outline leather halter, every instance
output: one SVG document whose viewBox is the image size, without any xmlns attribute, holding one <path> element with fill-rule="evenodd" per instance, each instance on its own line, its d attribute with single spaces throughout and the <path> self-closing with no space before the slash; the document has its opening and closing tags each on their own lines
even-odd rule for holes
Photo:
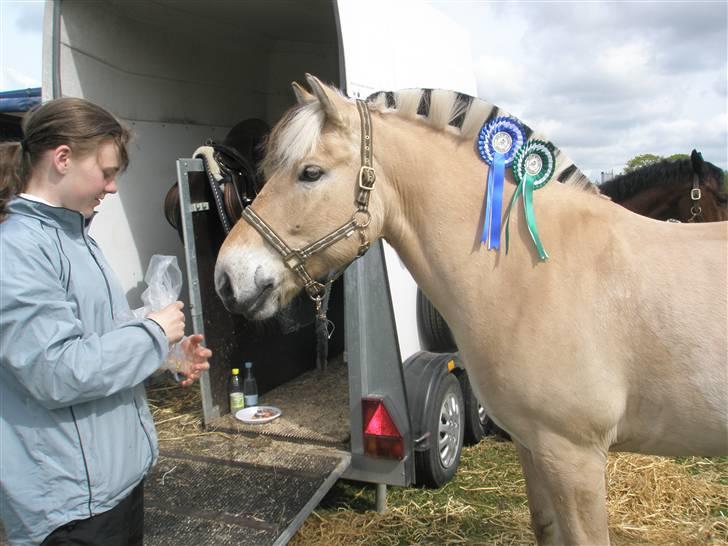
<svg viewBox="0 0 728 546">
<path fill-rule="evenodd" d="M 372 132 L 370 114 L 365 102 L 361 100 L 356 100 L 361 123 L 361 167 L 358 174 L 358 183 L 359 189 L 356 199 L 356 208 L 350 220 L 318 240 L 302 248 L 296 249 L 289 247 L 276 232 L 249 206 L 243 210 L 242 216 L 281 256 L 286 266 L 299 276 L 309 297 L 314 303 L 318 317 L 321 309 L 321 303 L 327 287 L 355 260 L 363 255 L 369 249 L 370 243 L 365 231 L 371 221 L 371 215 L 368 210 L 370 193 L 374 188 L 376 173 L 372 165 Z M 305 268 L 306 261 L 311 257 L 343 239 L 351 237 L 354 233 L 358 234 L 360 245 L 357 256 L 336 274 L 324 283 L 314 280 Z"/>
<path fill-rule="evenodd" d="M 702 213 L 702 209 L 699 203 L 701 196 L 700 182 L 698 174 L 696 173 L 693 178 L 693 184 L 690 195 L 693 202 L 690 210 L 691 216 L 686 222 L 694 222 Z"/>
</svg>

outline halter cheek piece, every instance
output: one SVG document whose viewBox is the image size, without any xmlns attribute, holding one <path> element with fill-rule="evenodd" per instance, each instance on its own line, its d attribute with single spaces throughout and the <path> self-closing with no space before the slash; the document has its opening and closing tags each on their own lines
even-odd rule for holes
<svg viewBox="0 0 728 546">
<path fill-rule="evenodd" d="M 358 234 L 360 245 L 357 255 L 352 262 L 363 255 L 369 248 L 370 242 L 365 231 L 371 221 L 371 215 L 368 210 L 370 194 L 374 187 L 376 176 L 372 163 L 372 132 L 370 114 L 365 102 L 357 99 L 357 106 L 361 122 L 361 167 L 358 174 L 358 183 L 359 189 L 356 199 L 357 207 L 350 220 L 320 239 L 300 249 L 293 249 L 287 245 L 263 219 L 249 206 L 243 211 L 242 216 L 281 256 L 286 266 L 299 276 L 308 295 L 315 304 L 317 316 L 320 316 L 321 305 L 327 286 L 335 280 L 351 262 L 345 266 L 335 275 L 323 284 L 313 279 L 306 269 L 305 264 L 308 259 L 342 239 L 351 237 L 354 233 Z"/>
<path fill-rule="evenodd" d="M 702 213 L 702 209 L 699 203 L 701 196 L 701 190 L 699 186 L 699 177 L 697 173 L 693 176 L 693 186 L 690 194 L 693 204 L 690 211 L 692 216 L 686 222 L 692 222 L 696 220 Z"/>
</svg>

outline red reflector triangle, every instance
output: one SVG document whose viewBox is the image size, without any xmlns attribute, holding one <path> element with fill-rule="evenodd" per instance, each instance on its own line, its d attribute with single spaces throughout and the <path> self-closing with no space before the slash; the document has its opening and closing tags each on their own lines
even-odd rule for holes
<svg viewBox="0 0 728 546">
<path fill-rule="evenodd" d="M 372 417 L 369 421 L 364 432 L 367 434 L 381 436 L 400 437 L 400 433 L 386 410 L 382 404 L 379 404 Z"/>
</svg>

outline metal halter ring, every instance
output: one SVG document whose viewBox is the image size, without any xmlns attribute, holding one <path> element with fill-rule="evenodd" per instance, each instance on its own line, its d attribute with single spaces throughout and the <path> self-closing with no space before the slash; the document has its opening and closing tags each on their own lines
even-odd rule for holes
<svg viewBox="0 0 728 546">
<path fill-rule="evenodd" d="M 371 221 L 371 214 L 368 210 L 364 209 L 358 209 L 352 214 L 352 219 L 357 229 L 362 229 L 366 228 L 370 225 Z M 359 214 L 364 216 L 364 222 L 359 222 L 357 218 Z"/>
</svg>

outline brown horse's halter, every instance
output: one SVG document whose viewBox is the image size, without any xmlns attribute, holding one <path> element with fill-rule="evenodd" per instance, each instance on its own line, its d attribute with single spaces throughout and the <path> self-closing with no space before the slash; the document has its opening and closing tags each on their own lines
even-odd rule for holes
<svg viewBox="0 0 728 546">
<path fill-rule="evenodd" d="M 702 209 L 699 203 L 701 196 L 701 190 L 699 186 L 700 181 L 697 173 L 695 173 L 693 179 L 693 186 L 690 194 L 693 204 L 690 210 L 691 216 L 686 222 L 694 222 L 702 213 Z"/>
<path fill-rule="evenodd" d="M 264 220 L 249 206 L 243 211 L 242 216 L 281 255 L 286 266 L 300 277 L 310 299 L 314 302 L 317 317 L 325 319 L 325 312 L 321 313 L 322 303 L 326 289 L 344 270 L 351 262 L 345 266 L 335 275 L 323 284 L 313 279 L 305 268 L 306 260 L 342 239 L 348 238 L 355 233 L 359 235 L 360 246 L 357 255 L 352 262 L 363 255 L 369 248 L 370 242 L 365 231 L 371 221 L 371 215 L 368 210 L 370 193 L 374 188 L 376 174 L 372 164 L 372 134 L 370 114 L 365 102 L 361 100 L 356 100 L 361 122 L 361 166 L 358 176 L 359 191 L 356 200 L 357 207 L 349 221 L 320 239 L 300 249 L 293 249 L 286 244 Z"/>
</svg>

